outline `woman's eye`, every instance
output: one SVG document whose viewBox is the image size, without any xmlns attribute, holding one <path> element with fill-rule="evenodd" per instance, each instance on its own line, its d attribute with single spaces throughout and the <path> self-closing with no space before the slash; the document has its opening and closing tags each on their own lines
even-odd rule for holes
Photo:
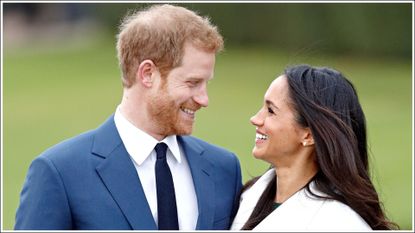
<svg viewBox="0 0 415 233">
<path fill-rule="evenodd" d="M 274 114 L 274 112 L 270 107 L 266 108 L 268 109 L 268 113 Z"/>
</svg>

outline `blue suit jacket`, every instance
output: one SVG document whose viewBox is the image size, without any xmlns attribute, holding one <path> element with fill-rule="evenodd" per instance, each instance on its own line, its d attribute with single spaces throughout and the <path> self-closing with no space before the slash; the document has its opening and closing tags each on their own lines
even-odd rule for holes
<svg viewBox="0 0 415 233">
<path fill-rule="evenodd" d="M 30 166 L 21 194 L 20 204 L 17 211 L 15 229 L 41 229 L 120 230 L 157 230 L 156 224 L 153 218 L 138 176 L 135 168 L 124 146 L 111 116 L 103 125 L 98 128 L 63 142 L 49 149 L 35 159 Z M 183 148 L 190 167 L 198 202 L 199 215 L 196 228 L 200 230 L 207 229 L 229 229 L 232 220 L 236 212 L 239 201 L 238 197 L 242 183 L 239 162 L 235 155 L 225 150 L 190 136 L 178 136 L 178 141 Z"/>
</svg>

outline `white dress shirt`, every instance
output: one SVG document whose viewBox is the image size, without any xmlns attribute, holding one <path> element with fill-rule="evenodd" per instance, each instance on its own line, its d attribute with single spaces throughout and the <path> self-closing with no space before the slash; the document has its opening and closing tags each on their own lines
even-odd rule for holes
<svg viewBox="0 0 415 233">
<path fill-rule="evenodd" d="M 118 106 L 114 118 L 115 124 L 123 143 L 133 162 L 137 171 L 142 186 L 156 224 L 158 224 L 156 183 L 155 178 L 155 170 L 156 154 L 154 147 L 160 142 L 145 132 L 136 127 L 123 116 Z M 181 230 L 195 230 L 198 217 L 198 211 L 197 198 L 189 165 L 185 156 L 183 150 L 177 141 L 176 135 L 165 137 L 161 142 L 168 144 L 167 157 L 167 162 L 171 171 L 174 184 L 177 207 L 179 228 Z"/>
</svg>

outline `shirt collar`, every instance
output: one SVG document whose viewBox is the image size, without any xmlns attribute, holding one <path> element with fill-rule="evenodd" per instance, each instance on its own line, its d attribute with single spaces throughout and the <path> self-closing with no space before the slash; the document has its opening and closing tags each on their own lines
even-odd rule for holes
<svg viewBox="0 0 415 233">
<path fill-rule="evenodd" d="M 179 147 L 176 135 L 171 135 L 165 138 L 161 141 L 159 141 L 150 135 L 135 126 L 123 116 L 118 106 L 114 116 L 114 121 L 121 138 L 127 151 L 138 165 L 141 165 L 150 155 L 157 143 L 162 142 L 166 143 L 173 156 L 177 161 L 177 162 L 181 163 L 181 156 Z"/>
</svg>

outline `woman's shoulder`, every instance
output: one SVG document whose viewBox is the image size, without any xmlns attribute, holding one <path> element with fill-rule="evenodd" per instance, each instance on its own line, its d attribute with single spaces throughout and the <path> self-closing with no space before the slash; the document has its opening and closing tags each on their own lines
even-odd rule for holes
<svg viewBox="0 0 415 233">
<path fill-rule="evenodd" d="M 298 192 L 280 206 L 257 226 L 254 230 L 263 231 L 272 231 L 278 229 L 278 230 L 297 231 L 370 231 L 371 229 L 369 225 L 352 209 L 346 205 L 338 201 L 322 198 L 318 198 L 310 195 L 306 189 L 303 189 Z"/>
<path fill-rule="evenodd" d="M 368 231 L 372 230 L 363 218 L 356 212 L 352 208 L 341 202 L 336 200 L 324 200 L 310 225 L 311 230 L 316 227 L 319 229 L 323 228 L 329 230 L 337 229 L 345 230 Z"/>
</svg>

